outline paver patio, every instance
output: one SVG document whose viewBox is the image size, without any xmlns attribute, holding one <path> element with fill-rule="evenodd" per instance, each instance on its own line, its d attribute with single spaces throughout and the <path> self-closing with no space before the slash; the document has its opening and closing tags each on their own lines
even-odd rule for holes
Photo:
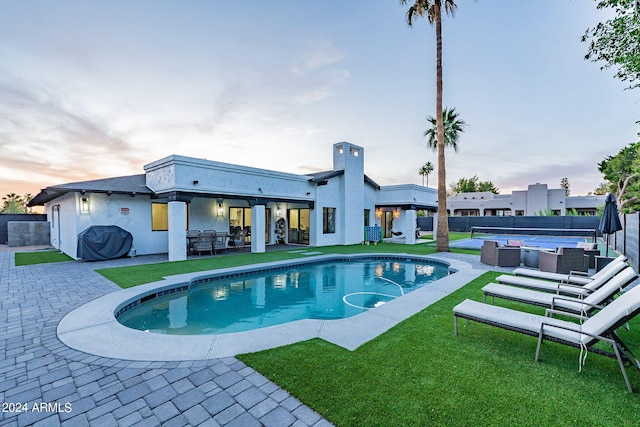
<svg viewBox="0 0 640 427">
<path fill-rule="evenodd" d="M 103 426 L 156 426 L 160 425 L 173 426 L 199 425 L 208 426 L 327 426 L 331 424 L 276 385 L 234 357 L 219 359 L 177 362 L 143 362 L 101 358 L 68 348 L 57 339 L 56 330 L 58 323 L 68 312 L 89 301 L 119 288 L 93 270 L 97 268 L 113 267 L 135 263 L 166 261 L 166 256 L 152 256 L 95 263 L 68 262 L 15 267 L 14 252 L 0 252 L 0 321 L 4 326 L 0 338 L 0 401 L 3 405 L 0 426 L 77 426 L 82 425 Z"/>
</svg>

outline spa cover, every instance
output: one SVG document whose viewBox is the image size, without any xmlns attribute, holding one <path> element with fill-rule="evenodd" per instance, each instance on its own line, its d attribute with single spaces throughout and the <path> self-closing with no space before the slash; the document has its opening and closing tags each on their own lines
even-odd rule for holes
<svg viewBox="0 0 640 427">
<path fill-rule="evenodd" d="M 77 257 L 85 261 L 94 261 L 114 259 L 126 256 L 132 248 L 133 236 L 127 231 L 117 226 L 91 226 L 78 235 Z"/>
</svg>

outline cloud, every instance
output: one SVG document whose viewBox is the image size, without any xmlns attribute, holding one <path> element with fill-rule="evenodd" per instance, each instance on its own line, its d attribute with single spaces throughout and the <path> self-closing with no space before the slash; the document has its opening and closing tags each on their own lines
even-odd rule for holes
<svg viewBox="0 0 640 427">
<path fill-rule="evenodd" d="M 142 157 L 123 135 L 118 134 L 99 118 L 91 115 L 86 109 L 52 90 L 34 85 L 27 87 L 18 80 L 4 77 L 0 79 L 0 149 L 4 155 L 0 158 L 0 176 L 3 181 L 10 179 L 14 182 L 31 182 L 34 190 L 63 182 L 94 179 L 101 177 L 140 173 Z"/>
</svg>

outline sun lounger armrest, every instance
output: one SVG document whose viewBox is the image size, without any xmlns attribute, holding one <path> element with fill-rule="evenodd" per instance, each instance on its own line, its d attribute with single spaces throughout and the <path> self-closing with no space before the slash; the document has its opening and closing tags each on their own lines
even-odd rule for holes
<svg viewBox="0 0 640 427">
<path fill-rule="evenodd" d="M 584 287 L 584 285 L 582 285 L 574 283 L 561 283 L 560 285 L 563 287 L 568 287 L 585 290 L 585 291 L 592 292 L 592 291 L 587 288 L 586 290 Z"/>
<path fill-rule="evenodd" d="M 591 304 L 586 302 L 583 300 L 576 301 L 576 299 L 574 298 L 559 296 L 554 296 L 552 299 L 552 303 L 551 307 L 552 309 L 556 309 L 555 304 L 556 300 L 566 301 L 573 302 L 579 302 L 577 303 L 582 304 L 595 308 L 600 309 L 604 308 L 604 306 L 595 304 Z"/>
<path fill-rule="evenodd" d="M 564 316 L 574 317 L 574 318 L 582 320 L 586 320 L 589 318 L 586 316 L 581 315 L 576 313 L 566 312 L 561 310 L 551 309 L 546 309 L 545 312 L 545 317 L 554 317 L 549 315 L 552 314 L 560 314 Z"/>
<path fill-rule="evenodd" d="M 569 277 L 574 276 L 578 276 L 587 277 L 589 276 L 588 272 L 579 271 L 573 270 L 572 269 L 569 273 Z"/>
<path fill-rule="evenodd" d="M 578 333 L 589 336 L 595 339 L 603 341 L 611 344 L 615 346 L 615 340 L 602 336 L 593 334 L 582 330 L 580 325 L 576 324 L 576 328 L 572 327 L 564 326 L 542 322 L 541 325 L 539 335 L 542 336 L 544 331 L 545 326 L 558 329 L 562 329 Z"/>
</svg>

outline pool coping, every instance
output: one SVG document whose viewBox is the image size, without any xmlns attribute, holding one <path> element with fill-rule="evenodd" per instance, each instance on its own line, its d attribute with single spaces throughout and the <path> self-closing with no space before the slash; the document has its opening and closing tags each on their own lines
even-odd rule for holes
<svg viewBox="0 0 640 427">
<path fill-rule="evenodd" d="M 462 261 L 442 258 L 432 255 L 427 256 L 408 254 L 371 253 L 366 254 L 331 254 L 293 260 L 286 260 L 170 276 L 164 280 L 121 290 L 102 296 L 68 313 L 58 324 L 57 335 L 64 344 L 77 350 L 97 356 L 129 360 L 148 361 L 170 361 L 199 360 L 226 357 L 268 349 L 316 338 L 320 338 L 352 351 L 395 325 L 458 289 L 483 272 Z M 326 261 L 344 258 L 369 258 L 373 257 L 422 259 L 447 264 L 454 273 L 372 310 L 344 319 L 326 320 L 308 319 L 242 332 L 212 335 L 168 335 L 144 332 L 125 327 L 116 320 L 115 313 L 141 296 L 170 290 L 183 283 L 195 281 L 205 277 L 236 274 L 257 269 L 281 268 L 288 265 Z"/>
</svg>

